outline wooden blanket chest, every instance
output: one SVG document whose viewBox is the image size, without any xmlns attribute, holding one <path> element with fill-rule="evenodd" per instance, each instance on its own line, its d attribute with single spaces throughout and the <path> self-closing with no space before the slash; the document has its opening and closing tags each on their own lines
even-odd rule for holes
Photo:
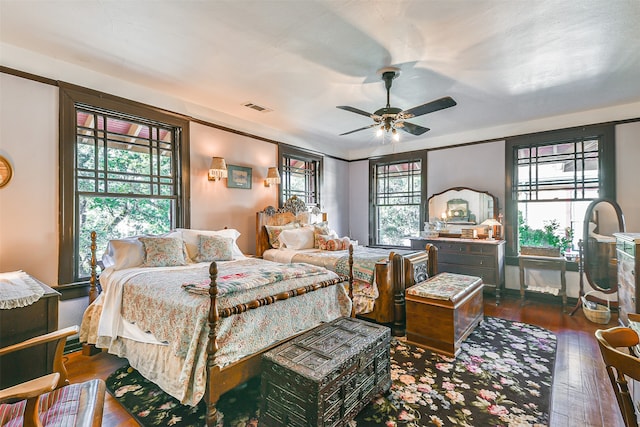
<svg viewBox="0 0 640 427">
<path fill-rule="evenodd" d="M 483 286 L 482 279 L 478 277 L 444 272 L 432 277 L 406 290 L 406 304 L 407 318 L 406 325 L 407 342 L 434 351 L 450 356 L 457 356 L 463 341 L 483 319 Z"/>
<path fill-rule="evenodd" d="M 266 353 L 262 361 L 262 395 L 260 425 L 277 427 L 288 426 L 320 426 L 327 427 L 344 426 L 368 403 L 375 394 L 388 390 L 391 384 L 390 373 L 390 328 L 352 318 L 340 318 L 321 325 Z"/>
</svg>

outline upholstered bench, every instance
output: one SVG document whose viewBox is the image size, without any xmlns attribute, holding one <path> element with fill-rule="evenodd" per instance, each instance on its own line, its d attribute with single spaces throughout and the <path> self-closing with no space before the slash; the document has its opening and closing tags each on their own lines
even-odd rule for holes
<svg viewBox="0 0 640 427">
<path fill-rule="evenodd" d="M 440 273 L 407 289 L 406 294 L 406 327 L 407 341 L 412 344 L 450 356 L 455 356 L 459 351 L 462 342 L 483 319 L 483 286 L 482 279 L 478 277 L 451 273 Z"/>
</svg>

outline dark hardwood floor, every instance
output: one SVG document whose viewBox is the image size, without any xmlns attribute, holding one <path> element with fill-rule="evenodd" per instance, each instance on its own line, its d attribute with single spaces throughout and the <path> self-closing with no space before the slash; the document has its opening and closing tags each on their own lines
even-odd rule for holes
<svg viewBox="0 0 640 427">
<path fill-rule="evenodd" d="M 556 427 L 593 426 L 624 427 L 613 392 L 606 373 L 594 335 L 595 330 L 618 325 L 615 313 L 609 325 L 599 325 L 589 322 L 579 310 L 573 317 L 562 313 L 562 306 L 528 300 L 522 308 L 519 300 L 507 297 L 502 300 L 501 306 L 496 306 L 491 298 L 485 300 L 485 315 L 520 321 L 540 326 L 553 331 L 558 339 L 558 343 L 551 403 L 551 419 L 550 426 Z M 126 361 L 109 354 L 103 353 L 90 357 L 83 356 L 80 351 L 67 355 L 66 364 L 73 382 L 94 378 L 105 378 Z M 103 426 L 137 426 L 136 421 L 107 393 L 104 413 Z"/>
</svg>

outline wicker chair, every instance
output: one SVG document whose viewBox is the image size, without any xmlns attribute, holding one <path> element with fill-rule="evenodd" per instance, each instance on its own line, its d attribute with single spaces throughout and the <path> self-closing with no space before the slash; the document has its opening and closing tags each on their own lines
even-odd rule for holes
<svg viewBox="0 0 640 427">
<path fill-rule="evenodd" d="M 600 350 L 620 409 L 626 426 L 631 427 L 638 427 L 638 421 L 636 410 L 625 376 L 640 382 L 640 359 L 634 356 L 633 347 L 640 344 L 640 340 L 637 333 L 633 329 L 625 327 L 614 327 L 606 330 L 598 330 L 594 333 L 598 341 Z M 627 348 L 627 351 L 621 351 L 620 348 Z"/>
<path fill-rule="evenodd" d="M 46 334 L 0 349 L 0 357 L 9 353 L 38 345 L 57 341 L 52 373 L 5 389 L 0 390 L 0 426 L 59 426 L 63 427 L 72 426 L 101 426 L 105 393 L 105 382 L 99 378 L 77 384 L 69 384 L 67 373 L 62 360 L 64 347 L 67 337 L 78 334 L 78 326 L 68 328 Z M 30 368 L 25 366 L 25 371 Z"/>
</svg>

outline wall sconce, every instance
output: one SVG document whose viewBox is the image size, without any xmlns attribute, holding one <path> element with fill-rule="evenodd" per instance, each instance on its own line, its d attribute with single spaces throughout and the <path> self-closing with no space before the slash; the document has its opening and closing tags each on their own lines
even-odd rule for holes
<svg viewBox="0 0 640 427">
<path fill-rule="evenodd" d="M 212 157 L 211 164 L 208 173 L 208 181 L 215 181 L 220 180 L 223 178 L 227 178 L 227 167 L 224 158 L 220 157 Z"/>
<path fill-rule="evenodd" d="M 272 185 L 280 184 L 281 182 L 281 178 L 278 169 L 275 167 L 269 167 L 268 170 L 267 176 L 264 182 L 265 187 L 269 187 Z"/>
</svg>

